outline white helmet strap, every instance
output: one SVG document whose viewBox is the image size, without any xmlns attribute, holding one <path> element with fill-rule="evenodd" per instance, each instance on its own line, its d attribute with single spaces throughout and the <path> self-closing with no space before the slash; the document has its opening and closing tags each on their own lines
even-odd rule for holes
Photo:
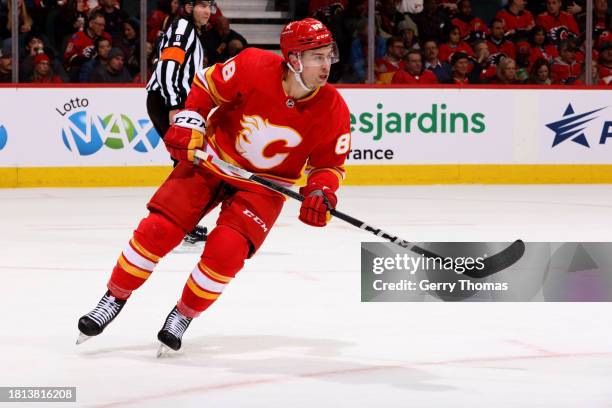
<svg viewBox="0 0 612 408">
<path fill-rule="evenodd" d="M 287 65 L 290 70 L 294 73 L 295 77 L 296 80 L 303 89 L 310 92 L 314 90 L 316 88 L 309 88 L 304 82 L 301 74 L 303 70 L 303 65 L 301 59 L 301 53 L 297 53 L 297 57 L 299 65 L 299 66 L 298 70 L 294 69 L 291 63 L 287 61 Z"/>
</svg>

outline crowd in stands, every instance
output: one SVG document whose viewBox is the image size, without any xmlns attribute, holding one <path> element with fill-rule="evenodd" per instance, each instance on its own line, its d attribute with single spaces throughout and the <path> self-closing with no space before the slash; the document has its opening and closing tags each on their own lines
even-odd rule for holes
<svg viewBox="0 0 612 408">
<path fill-rule="evenodd" d="M 414 0 L 377 0 L 375 20 L 375 78 L 379 84 L 547 84 L 577 85 L 586 83 L 586 75 L 591 75 L 592 84 L 612 85 L 612 17 L 608 0 L 593 0 L 593 71 L 585 73 L 585 33 L 587 18 L 584 0 L 529 0 L 510 0 L 491 16 L 480 13 L 478 0 L 425 0 L 421 8 L 415 8 Z M 138 1 L 100 0 L 19 0 L 19 81 L 39 83 L 117 83 L 140 82 L 140 23 L 138 19 Z M 300 0 L 308 3 L 301 17 L 312 16 L 324 22 L 333 33 L 340 51 L 340 62 L 331 67 L 330 83 L 362 83 L 366 81 L 368 69 L 368 0 Z M 215 7 L 206 31 L 201 39 L 206 52 L 206 65 L 226 60 L 248 45 L 247 39 L 233 30 L 219 8 Z M 158 0 L 148 17 L 146 42 L 147 72 L 151 73 L 159 37 L 183 11 L 179 0 Z M 0 82 L 11 82 L 11 1 L 0 0 Z"/>
<path fill-rule="evenodd" d="M 19 82 L 42 83 L 117 83 L 142 82 L 140 75 L 140 40 L 139 1 L 99 0 L 19 0 Z M 245 38 L 230 28 L 228 19 L 223 16 L 219 8 L 215 7 L 208 26 L 200 38 L 206 51 L 207 64 L 223 61 L 236 54 L 248 45 Z M 179 0 L 158 0 L 147 21 L 146 51 L 147 59 L 147 77 L 152 73 L 159 38 L 184 11 Z M 11 82 L 12 73 L 11 68 L 12 55 L 11 40 L 12 17 L 10 0 L 0 0 L 0 82 Z M 136 6 L 134 10 L 129 10 L 129 6 Z"/>
<path fill-rule="evenodd" d="M 566 4 L 559 0 L 510 0 L 488 19 L 475 12 L 477 0 L 424 0 L 422 10 L 414 11 L 414 0 L 378 0 L 376 9 L 375 68 L 376 82 L 380 84 L 497 84 L 578 85 L 586 83 L 585 56 L 586 4 L 580 0 Z M 360 83 L 366 81 L 367 65 L 367 0 L 310 0 L 309 14 L 320 19 L 332 30 L 340 48 L 341 63 L 334 67 L 332 78 L 335 82 Z M 612 85 L 612 17 L 608 0 L 593 0 L 593 69 L 591 73 L 592 83 L 599 85 Z"/>
</svg>

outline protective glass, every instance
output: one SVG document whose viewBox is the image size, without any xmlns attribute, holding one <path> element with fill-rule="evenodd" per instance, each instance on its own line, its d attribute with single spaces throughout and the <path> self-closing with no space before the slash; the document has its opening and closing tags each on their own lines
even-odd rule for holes
<svg viewBox="0 0 612 408">
<path fill-rule="evenodd" d="M 335 63 L 339 61 L 339 53 L 338 48 L 335 42 L 330 44 L 330 45 L 311 50 L 303 51 L 300 57 L 302 63 L 304 67 L 320 67 L 328 64 L 330 65 Z"/>
</svg>

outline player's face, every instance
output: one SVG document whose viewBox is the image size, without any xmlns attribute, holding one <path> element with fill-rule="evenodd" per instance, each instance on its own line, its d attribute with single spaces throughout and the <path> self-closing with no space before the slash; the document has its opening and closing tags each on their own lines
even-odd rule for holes
<svg viewBox="0 0 612 408">
<path fill-rule="evenodd" d="M 327 81 L 331 68 L 331 64 L 337 62 L 338 58 L 337 48 L 334 43 L 327 46 L 311 50 L 304 51 L 302 54 L 301 59 L 303 67 L 302 78 L 305 82 L 307 86 L 312 87 L 323 86 Z"/>
</svg>

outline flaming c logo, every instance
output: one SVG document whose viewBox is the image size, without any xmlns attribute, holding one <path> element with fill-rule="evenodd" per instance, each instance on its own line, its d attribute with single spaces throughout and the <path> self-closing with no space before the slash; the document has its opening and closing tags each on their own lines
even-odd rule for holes
<svg viewBox="0 0 612 408">
<path fill-rule="evenodd" d="M 277 153 L 269 156 L 264 153 L 267 147 L 273 143 L 278 142 L 284 142 L 285 147 L 294 147 L 300 144 L 302 137 L 293 128 L 270 124 L 268 120 L 256 115 L 250 116 L 244 115 L 241 124 L 243 128 L 239 133 L 235 143 L 236 150 L 255 167 L 263 170 L 270 169 L 277 166 L 283 162 L 289 153 Z"/>
</svg>

